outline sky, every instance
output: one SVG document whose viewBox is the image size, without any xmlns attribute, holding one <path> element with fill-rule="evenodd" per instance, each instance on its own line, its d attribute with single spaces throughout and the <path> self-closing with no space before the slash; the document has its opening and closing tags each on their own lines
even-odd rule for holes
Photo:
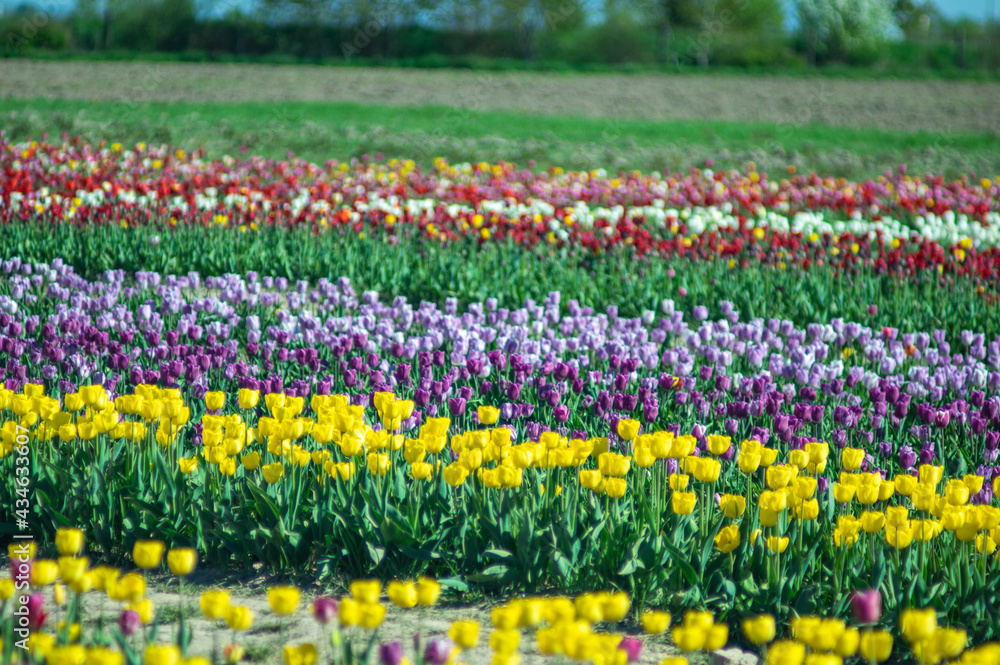
<svg viewBox="0 0 1000 665">
<path fill-rule="evenodd" d="M 947 18 L 956 18 L 964 16 L 975 18 L 983 18 L 986 14 L 987 8 L 987 4 L 992 4 L 992 0 L 936 0 L 934 3 Z M 1000 1 L 997 4 L 997 11 L 1000 12 Z"/>
<path fill-rule="evenodd" d="M 945 17 L 951 19 L 966 17 L 981 19 L 987 16 L 988 9 L 996 5 L 997 16 L 1000 20 L 1000 0 L 933 0 L 933 4 L 937 6 Z M 66 14 L 75 4 L 75 0 L 0 0 L 0 9 L 6 8 L 11 9 L 26 3 L 55 15 Z M 245 3 L 249 7 L 254 0 L 238 0 L 239 4 Z M 234 2 L 227 2 L 225 6 L 232 6 Z M 792 2 L 786 1 L 786 6 L 790 6 Z"/>
</svg>

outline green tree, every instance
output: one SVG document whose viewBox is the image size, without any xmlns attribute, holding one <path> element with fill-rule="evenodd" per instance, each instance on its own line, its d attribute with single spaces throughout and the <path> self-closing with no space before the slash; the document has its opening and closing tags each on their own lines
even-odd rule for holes
<svg viewBox="0 0 1000 665">
<path fill-rule="evenodd" d="M 825 55 L 833 59 L 846 60 L 869 57 L 880 49 L 885 44 L 896 28 L 892 10 L 894 0 L 795 0 L 800 27 L 807 46 L 807 54 L 810 64 L 815 64 L 819 57 Z"/>
</svg>

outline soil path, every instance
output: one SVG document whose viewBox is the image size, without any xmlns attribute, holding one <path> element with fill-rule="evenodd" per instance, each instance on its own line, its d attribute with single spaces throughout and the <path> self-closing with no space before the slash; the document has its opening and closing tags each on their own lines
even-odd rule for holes
<svg viewBox="0 0 1000 665">
<path fill-rule="evenodd" d="M 793 125 L 818 124 L 913 131 L 1000 132 L 1000 83 L 953 81 L 860 80 L 800 77 L 715 75 L 506 73 L 381 68 L 136 62 L 62 62 L 0 59 L 0 97 L 114 100 L 136 102 L 338 101 L 401 106 L 438 105 L 470 110 L 500 110 L 552 115 L 657 119 L 759 121 Z"/>
<path fill-rule="evenodd" d="M 280 618 L 270 612 L 266 596 L 268 586 L 280 584 L 263 574 L 247 571 L 240 573 L 197 571 L 184 591 L 184 614 L 193 634 L 188 655 L 209 655 L 212 651 L 214 624 L 202 617 L 199 608 L 199 595 L 208 588 L 223 588 L 230 592 L 231 604 L 249 607 L 255 616 L 251 629 L 236 636 L 236 642 L 246 649 L 246 659 L 253 663 L 277 664 L 282 662 L 282 646 L 308 643 L 321 644 L 319 628 L 309 612 L 311 599 L 321 596 L 339 598 L 339 594 L 326 593 L 318 589 L 304 589 L 298 610 L 293 616 Z M 413 662 L 413 636 L 420 630 L 425 641 L 446 636 L 449 627 L 455 620 L 474 620 L 480 624 L 480 637 L 477 647 L 465 653 L 460 660 L 469 665 L 489 663 L 492 656 L 487 642 L 492 631 L 490 612 L 500 601 L 480 601 L 471 603 L 449 598 L 421 613 L 417 610 L 402 610 L 392 605 L 384 594 L 381 601 L 388 609 L 385 620 L 379 630 L 376 644 L 398 641 L 404 645 L 404 654 Z M 155 642 L 170 642 L 175 631 L 180 599 L 176 579 L 167 575 L 150 575 L 145 598 L 152 600 L 160 623 Z M 83 601 L 83 625 L 84 641 L 89 643 L 91 633 L 96 630 L 98 615 L 103 611 L 105 626 L 116 621 L 120 608 L 106 598 L 101 602 L 102 593 L 95 591 L 85 595 Z M 680 655 L 666 635 L 648 636 L 636 634 L 644 643 L 639 665 L 655 665 L 668 656 Z M 520 654 L 523 665 L 548 662 L 538 651 L 531 632 L 523 632 Z M 224 628 L 217 631 L 218 644 L 222 646 L 232 641 L 232 632 Z M 352 632 L 359 644 L 366 644 L 370 633 L 355 627 Z M 47 611 L 53 611 L 52 586 L 44 591 Z M 691 658 L 692 665 L 707 665 L 708 658 Z M 54 624 L 62 619 L 62 614 L 53 613 L 50 620 Z M 377 645 L 371 656 L 371 663 L 378 663 Z"/>
</svg>

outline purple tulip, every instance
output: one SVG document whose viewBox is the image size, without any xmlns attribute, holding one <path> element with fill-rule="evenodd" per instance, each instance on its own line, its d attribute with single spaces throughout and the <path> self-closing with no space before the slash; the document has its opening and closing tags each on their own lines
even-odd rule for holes
<svg viewBox="0 0 1000 665">
<path fill-rule="evenodd" d="M 139 613 L 133 610 L 125 610 L 119 615 L 118 624 L 119 630 L 123 635 L 127 637 L 132 635 L 141 628 L 142 622 Z"/>
<path fill-rule="evenodd" d="M 623 637 L 617 648 L 626 653 L 627 661 L 629 663 L 637 662 L 640 658 L 642 650 L 642 643 L 640 640 L 633 637 Z"/>
<path fill-rule="evenodd" d="M 315 620 L 320 624 L 325 625 L 331 622 L 337 615 L 338 607 L 338 603 L 335 599 L 329 598 L 316 598 L 312 604 L 312 613 Z"/>
<path fill-rule="evenodd" d="M 402 645 L 398 642 L 393 642 L 380 646 L 379 652 L 380 662 L 381 665 L 399 665 L 402 661 Z"/>
<path fill-rule="evenodd" d="M 445 665 L 449 660 L 453 646 L 450 640 L 443 638 L 430 640 L 427 644 L 424 653 L 424 661 L 429 665 Z"/>
<path fill-rule="evenodd" d="M 860 624 L 867 625 L 872 625 L 876 624 L 880 621 L 882 613 L 881 608 L 881 593 L 877 590 L 854 591 L 851 597 L 851 606 L 852 612 L 855 618 Z"/>
</svg>

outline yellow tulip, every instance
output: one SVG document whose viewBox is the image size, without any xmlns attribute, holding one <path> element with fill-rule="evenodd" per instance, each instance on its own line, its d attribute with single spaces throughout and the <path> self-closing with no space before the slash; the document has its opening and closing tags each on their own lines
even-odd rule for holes
<svg viewBox="0 0 1000 665">
<path fill-rule="evenodd" d="M 717 481 L 721 473 L 721 464 L 719 460 L 708 458 L 703 458 L 700 463 L 695 467 L 694 472 L 695 478 L 701 482 L 712 483 Z"/>
<path fill-rule="evenodd" d="M 724 554 L 731 552 L 739 546 L 740 542 L 740 537 L 739 526 L 732 524 L 722 528 L 717 535 L 714 542 L 718 550 Z"/>
<path fill-rule="evenodd" d="M 944 496 L 951 505 L 956 506 L 960 506 L 964 505 L 968 502 L 970 493 L 968 488 L 962 480 L 952 479 L 947 482 L 945 486 Z"/>
<path fill-rule="evenodd" d="M 692 513 L 698 496 L 692 492 L 680 492 L 674 491 L 671 497 L 671 509 L 674 514 L 683 515 L 687 515 Z"/>
<path fill-rule="evenodd" d="M 605 621 L 612 623 L 617 623 L 624 619 L 630 608 L 630 601 L 627 594 L 623 592 L 617 592 L 600 596 L 602 615 Z"/>
<path fill-rule="evenodd" d="M 911 645 L 927 640 L 934 634 L 938 626 L 936 612 L 932 607 L 925 609 L 904 609 L 900 615 L 900 631 Z"/>
<path fill-rule="evenodd" d="M 342 598 L 338 610 L 338 619 L 341 626 L 349 627 L 358 625 L 360 617 L 360 604 L 352 598 Z"/>
<path fill-rule="evenodd" d="M 225 406 L 226 394 L 224 391 L 211 391 L 213 392 L 208 392 L 204 395 L 204 399 L 207 410 L 216 411 L 220 410 Z"/>
<path fill-rule="evenodd" d="M 267 599 L 272 612 L 280 616 L 285 616 L 293 614 L 296 610 L 300 599 L 301 593 L 298 588 L 290 586 L 280 586 L 278 587 L 273 587 L 267 590 Z"/>
<path fill-rule="evenodd" d="M 268 464 L 261 467 L 263 477 L 268 484 L 275 484 L 283 477 L 284 469 L 282 462 L 273 462 L 275 463 Z"/>
<path fill-rule="evenodd" d="M 792 508 L 792 516 L 796 519 L 804 521 L 810 521 L 818 518 L 819 510 L 818 499 L 809 499 L 811 500 L 804 501 Z"/>
<path fill-rule="evenodd" d="M 458 463 L 455 462 L 445 467 L 442 472 L 442 475 L 446 483 L 453 487 L 457 487 L 463 484 L 468 476 L 469 472 L 465 467 Z"/>
<path fill-rule="evenodd" d="M 160 566 L 165 548 L 163 541 L 153 540 L 141 540 L 135 542 L 133 550 L 133 560 L 138 567 L 144 569 L 152 569 Z"/>
<path fill-rule="evenodd" d="M 234 643 L 226 644 L 222 649 L 222 658 L 226 665 L 236 665 L 241 662 L 242 662 L 245 654 L 245 648 L 241 645 Z"/>
<path fill-rule="evenodd" d="M 370 604 L 376 604 L 381 594 L 381 583 L 376 580 L 355 580 L 350 585 L 350 592 L 353 598 L 361 603 Z"/>
<path fill-rule="evenodd" d="M 58 582 L 54 584 L 53 591 L 53 597 L 54 601 L 57 606 L 61 606 L 65 605 L 66 601 L 66 589 L 64 585 Z"/>
<path fill-rule="evenodd" d="M 828 653 L 810 653 L 805 660 L 805 665 L 842 665 L 842 658 L 836 654 Z"/>
<path fill-rule="evenodd" d="M 515 600 L 504 605 L 494 608 L 491 612 L 491 620 L 492 624 L 496 630 L 501 631 L 511 630 L 517 628 L 520 622 L 521 610 L 521 606 Z"/>
<path fill-rule="evenodd" d="M 836 481 L 833 485 L 833 494 L 834 498 L 837 503 L 849 503 L 854 497 L 857 490 L 855 486 L 844 484 Z"/>
<path fill-rule="evenodd" d="M 857 488 L 856 495 L 858 502 L 864 505 L 873 505 L 879 498 L 879 487 L 876 485 L 862 485 Z"/>
<path fill-rule="evenodd" d="M 772 466 L 767 469 L 765 476 L 766 482 L 769 488 L 773 490 L 781 489 L 789 484 L 793 477 L 793 472 L 791 467 L 782 465 L 780 466 Z"/>
<path fill-rule="evenodd" d="M 282 657 L 283 665 L 315 665 L 317 658 L 317 650 L 314 644 L 309 643 L 305 643 L 296 647 L 288 646 L 284 647 Z"/>
<path fill-rule="evenodd" d="M 180 649 L 174 645 L 148 645 L 145 650 L 143 656 L 144 665 L 180 665 L 181 657 Z"/>
<path fill-rule="evenodd" d="M 617 433 L 620 438 L 626 441 L 632 441 L 638 434 L 640 428 L 640 424 L 637 420 L 631 419 L 621 419 L 617 425 Z"/>
<path fill-rule="evenodd" d="M 676 647 L 685 652 L 697 651 L 704 648 L 708 637 L 708 630 L 700 626 L 676 626 L 671 631 L 671 636 Z"/>
<path fill-rule="evenodd" d="M 116 583 L 120 574 L 118 570 L 109 566 L 97 566 L 89 572 L 94 588 L 101 591 L 107 591 L 110 585 Z"/>
<path fill-rule="evenodd" d="M 248 471 L 252 471 L 258 468 L 261 462 L 261 458 L 258 452 L 255 451 L 250 453 L 246 454 L 241 457 L 241 462 L 244 468 Z"/>
<path fill-rule="evenodd" d="M 167 562 L 169 570 L 176 576 L 184 576 L 190 574 L 195 568 L 197 564 L 198 558 L 196 550 L 192 548 L 173 548 L 167 552 Z"/>
<path fill-rule="evenodd" d="M 410 582 L 392 581 L 387 585 L 386 590 L 388 597 L 392 603 L 401 608 L 408 609 L 416 606 L 418 601 L 416 585 L 414 582 Z"/>
<path fill-rule="evenodd" d="M 745 451 L 741 451 L 737 460 L 738 465 L 741 471 L 746 474 L 751 474 L 757 471 L 761 464 L 761 455 L 758 453 L 753 453 Z"/>
<path fill-rule="evenodd" d="M 70 556 L 77 555 L 83 548 L 85 540 L 84 534 L 80 529 L 70 528 L 57 528 L 55 543 L 58 551 L 61 556 Z"/>
<path fill-rule="evenodd" d="M 104 407 L 102 402 L 106 403 L 107 399 L 107 393 L 103 386 L 99 385 L 90 385 L 81 387 L 78 392 L 83 402 L 87 406 L 93 406 L 99 409 Z"/>
<path fill-rule="evenodd" d="M 500 410 L 492 406 L 483 405 L 478 407 L 477 411 L 478 419 L 482 425 L 490 426 L 496 423 L 500 415 Z"/>
<path fill-rule="evenodd" d="M 653 466 L 657 459 L 653 454 L 649 447 L 636 447 L 633 453 L 633 459 L 636 465 L 641 468 L 648 468 Z"/>
<path fill-rule="evenodd" d="M 670 612 L 656 611 L 647 611 L 642 614 L 641 618 L 641 622 L 644 632 L 648 634 L 659 634 L 665 632 L 669 626 L 672 618 Z"/>
<path fill-rule="evenodd" d="M 776 627 L 774 617 L 766 614 L 751 618 L 747 618 L 742 621 L 742 629 L 747 639 L 753 644 L 759 645 L 769 643 L 774 639 L 776 632 Z"/>
<path fill-rule="evenodd" d="M 769 550 L 774 553 L 782 553 L 787 549 L 789 542 L 789 537 L 783 537 L 771 536 L 767 538 L 766 544 Z"/>
<path fill-rule="evenodd" d="M 30 582 L 32 586 L 46 586 L 53 583 L 57 578 L 59 570 L 56 562 L 51 560 L 44 560 L 40 559 L 33 562 L 30 577 Z"/>
<path fill-rule="evenodd" d="M 436 580 L 425 577 L 419 577 L 416 584 L 417 603 L 422 606 L 430 606 L 436 604 L 440 596 L 441 590 L 441 585 Z"/>
<path fill-rule="evenodd" d="M 82 396 L 78 393 L 68 393 L 63 396 L 64 407 L 67 412 L 76 412 L 80 410 L 84 407 Z"/>
<path fill-rule="evenodd" d="M 719 508 L 725 516 L 731 519 L 736 519 L 744 514 L 746 507 L 746 500 L 744 496 L 729 494 L 723 494 L 720 498 Z"/>
<path fill-rule="evenodd" d="M 602 453 L 598 458 L 598 466 L 602 475 L 610 477 L 623 477 L 628 473 L 631 463 L 631 458 L 615 453 Z"/>
<path fill-rule="evenodd" d="M 89 564 L 89 559 L 85 557 L 63 556 L 58 559 L 59 576 L 65 583 L 72 583 L 85 574 Z"/>
<path fill-rule="evenodd" d="M 458 648 L 465 650 L 472 649 L 477 644 L 480 629 L 479 624 L 474 621 L 455 621 L 449 629 L 448 635 Z"/>
<path fill-rule="evenodd" d="M 227 625 L 234 631 L 244 631 L 250 628 L 253 622 L 254 616 L 252 610 L 244 606 L 231 606 L 226 609 L 224 616 Z"/>
<path fill-rule="evenodd" d="M 882 662 L 888 660 L 892 652 L 893 640 L 891 633 L 883 630 L 877 630 L 875 631 L 866 631 L 861 633 L 858 648 L 858 655 L 863 659 L 869 662 Z"/>
<path fill-rule="evenodd" d="M 206 618 L 214 620 L 221 619 L 225 617 L 230 608 L 230 602 L 228 592 L 221 590 L 210 590 L 201 594 L 200 599 L 200 607 L 201 611 Z"/>
<path fill-rule="evenodd" d="M 843 469 L 847 471 L 855 471 L 860 468 L 865 458 L 865 452 L 863 449 L 851 448 L 847 447 L 842 450 L 841 455 L 841 461 Z"/>
<path fill-rule="evenodd" d="M 432 464 L 423 462 L 419 462 L 411 464 L 410 475 L 417 480 L 427 480 L 431 479 L 433 475 L 434 467 Z"/>
<path fill-rule="evenodd" d="M 627 484 L 624 478 L 620 478 L 610 477 L 611 478 L 606 478 L 603 487 L 603 491 L 608 497 L 617 499 L 623 497 L 627 488 Z"/>
<path fill-rule="evenodd" d="M 863 530 L 868 533 L 877 533 L 884 528 L 886 520 L 885 514 L 878 512 L 871 512 L 867 511 L 862 513 L 860 519 Z"/>
<path fill-rule="evenodd" d="M 792 450 L 789 454 L 789 465 L 793 466 L 800 470 L 805 468 L 809 463 L 809 454 L 804 450 Z"/>
<path fill-rule="evenodd" d="M 69 587 L 73 590 L 74 593 L 81 594 L 88 592 L 93 588 L 92 574 L 88 572 L 83 574 L 74 581 L 69 583 Z"/>
<path fill-rule="evenodd" d="M 27 643 L 28 650 L 35 658 L 44 659 L 54 650 L 55 644 L 55 636 L 50 634 L 39 632 L 35 632 L 29 635 Z"/>
<path fill-rule="evenodd" d="M 982 489 L 985 480 L 982 476 L 975 474 L 966 474 L 962 479 L 963 484 L 965 485 L 971 495 L 978 494 Z"/>
<path fill-rule="evenodd" d="M 806 657 L 805 644 L 792 640 L 780 640 L 769 645 L 766 656 L 766 665 L 802 665 Z"/>
<path fill-rule="evenodd" d="M 155 617 L 155 606 L 152 600 L 147 599 L 143 599 L 127 605 L 126 609 L 135 611 L 139 616 L 142 623 L 146 625 L 152 623 Z"/>
<path fill-rule="evenodd" d="M 520 633 L 516 630 L 496 630 L 490 636 L 489 641 L 489 645 L 495 654 L 508 655 L 514 654 L 518 649 L 520 642 Z"/>
<path fill-rule="evenodd" d="M 709 450 L 713 455 L 719 456 L 724 454 L 731 448 L 731 437 L 720 435 L 710 435 L 706 437 Z"/>
<path fill-rule="evenodd" d="M 834 652 L 842 658 L 847 658 L 855 655 L 859 647 L 860 634 L 857 628 L 847 628 L 841 634 L 834 648 Z"/>
<path fill-rule="evenodd" d="M 383 605 L 376 603 L 361 603 L 359 607 L 358 625 L 369 630 L 373 630 L 381 624 L 385 617 L 386 609 Z"/>
<path fill-rule="evenodd" d="M 670 475 L 668 480 L 671 491 L 681 491 L 686 490 L 689 484 L 690 478 L 688 475 L 675 473 Z"/>
<path fill-rule="evenodd" d="M 905 549 L 911 544 L 914 538 L 914 530 L 908 527 L 903 527 L 895 528 L 887 527 L 885 531 L 885 540 L 887 544 L 897 549 Z"/>
<path fill-rule="evenodd" d="M 255 408 L 259 401 L 260 395 L 259 391 L 244 388 L 239 390 L 238 395 L 238 404 L 241 409 L 248 409 Z"/>
<path fill-rule="evenodd" d="M 895 492 L 903 496 L 910 496 L 916 488 L 919 482 L 916 476 L 905 474 L 897 474 L 893 479 L 895 488 Z"/>
<path fill-rule="evenodd" d="M 368 455 L 366 459 L 368 468 L 371 474 L 381 476 L 386 474 L 391 466 L 391 462 L 388 454 L 371 452 Z"/>
<path fill-rule="evenodd" d="M 116 651 L 102 647 L 91 647 L 87 652 L 85 661 L 85 665 L 123 665 L 124 661 L 124 656 L 120 651 Z"/>
<path fill-rule="evenodd" d="M 929 485 L 936 486 L 940 483 L 943 476 L 944 467 L 927 464 L 923 464 L 918 467 L 918 475 L 920 483 Z"/>
</svg>

